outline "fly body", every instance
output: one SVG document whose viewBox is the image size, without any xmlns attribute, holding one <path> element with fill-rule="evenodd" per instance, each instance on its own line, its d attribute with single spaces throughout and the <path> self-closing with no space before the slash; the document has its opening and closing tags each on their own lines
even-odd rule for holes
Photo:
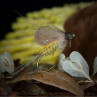
<svg viewBox="0 0 97 97">
<path fill-rule="evenodd" d="M 62 52 L 67 45 L 71 42 L 71 40 L 75 35 L 73 33 L 67 32 L 64 33 L 64 32 L 55 26 L 54 25 L 52 26 L 45 25 L 47 26 L 40 26 L 42 27 L 37 26 L 37 29 L 34 36 L 35 38 L 35 42 L 41 46 L 42 46 L 41 51 L 39 55 L 37 55 L 37 58 L 36 56 L 34 61 L 34 59 L 29 60 L 31 61 L 26 62 L 26 64 L 22 64 L 22 65 L 18 67 L 21 68 L 25 69 L 24 68 L 34 62 L 35 62 L 35 60 L 38 60 L 37 62 L 37 66 L 38 68 L 38 63 L 41 57 L 45 55 L 53 53 L 58 49 Z M 29 20 L 20 14 L 18 15 L 20 15 L 26 19 L 28 22 Z M 19 69 L 21 70 L 23 69 L 21 69 Z"/>
</svg>

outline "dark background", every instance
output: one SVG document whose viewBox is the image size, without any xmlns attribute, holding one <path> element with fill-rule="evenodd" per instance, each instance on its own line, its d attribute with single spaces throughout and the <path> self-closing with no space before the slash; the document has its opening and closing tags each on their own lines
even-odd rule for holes
<svg viewBox="0 0 97 97">
<path fill-rule="evenodd" d="M 20 16 L 16 13 L 15 14 L 15 10 L 22 14 L 23 15 L 24 15 L 28 12 L 30 11 L 34 11 L 39 10 L 43 8 L 50 8 L 54 6 L 61 6 L 67 3 L 69 4 L 72 3 L 77 3 L 82 2 L 93 1 L 91 0 L 72 0 L 74 1 L 70 0 L 24 0 L 26 1 L 22 0 L 18 0 L 20 1 L 16 0 L 16 1 L 14 0 L 13 1 L 9 0 L 4 0 L 6 1 L 2 0 L 4 1 L 0 1 L 0 25 L 1 23 L 0 30 L 0 39 L 3 39 L 4 38 L 4 34 L 7 33 L 11 31 L 11 23 L 15 21 L 16 17 Z"/>
</svg>

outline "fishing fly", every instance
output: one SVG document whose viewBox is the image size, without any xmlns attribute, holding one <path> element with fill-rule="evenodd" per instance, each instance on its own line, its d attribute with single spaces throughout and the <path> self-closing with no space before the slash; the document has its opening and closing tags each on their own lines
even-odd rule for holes
<svg viewBox="0 0 97 97">
<path fill-rule="evenodd" d="M 24 18 L 25 18 L 25 20 L 29 22 L 35 26 L 36 25 L 37 29 L 34 36 L 35 38 L 35 42 L 41 46 L 42 46 L 41 50 L 40 50 L 41 52 L 33 58 L 25 63 L 21 65 L 17 68 L 16 67 L 16 72 L 13 74 L 16 74 L 32 64 L 34 64 L 34 62 L 37 62 L 37 69 L 39 68 L 38 64 L 40 59 L 45 55 L 54 53 L 56 50 L 60 50 L 61 52 L 66 48 L 68 44 L 71 44 L 71 40 L 75 35 L 73 33 L 69 32 L 65 32 L 65 33 L 61 30 L 55 26 L 54 25 L 48 26 L 50 25 L 42 26 L 37 26 L 39 25 L 35 24 L 28 19 L 17 12 L 18 14 Z"/>
</svg>

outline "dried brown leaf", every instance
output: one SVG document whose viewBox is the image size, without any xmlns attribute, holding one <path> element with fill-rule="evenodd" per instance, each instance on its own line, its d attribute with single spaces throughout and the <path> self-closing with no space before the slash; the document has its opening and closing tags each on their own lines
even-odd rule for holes
<svg viewBox="0 0 97 97">
<path fill-rule="evenodd" d="M 27 74 L 23 75 L 20 76 L 11 81 L 10 83 L 17 82 L 24 80 L 35 80 L 43 83 L 46 84 L 54 86 L 64 90 L 66 90 L 70 92 L 76 94 L 74 95 L 83 96 L 84 95 L 83 91 L 78 83 L 71 77 L 66 74 L 63 73 L 55 70 L 50 72 L 43 71 L 35 72 L 31 72 Z"/>
<path fill-rule="evenodd" d="M 67 20 L 65 24 L 65 28 L 67 32 L 72 32 L 77 36 L 73 39 L 71 48 L 69 49 L 65 52 L 64 52 L 67 57 L 72 51 L 77 51 L 81 53 L 88 63 L 90 68 L 90 72 L 92 75 L 93 69 L 93 65 L 94 59 L 97 55 L 97 9 L 96 11 L 97 7 L 97 2 L 93 3 L 92 5 L 81 10 L 75 14 L 73 15 L 68 19 Z"/>
<path fill-rule="evenodd" d="M 84 82 L 80 83 L 80 84 L 84 91 L 85 90 L 89 88 L 89 87 L 94 86 L 94 84 L 90 82 Z"/>
</svg>

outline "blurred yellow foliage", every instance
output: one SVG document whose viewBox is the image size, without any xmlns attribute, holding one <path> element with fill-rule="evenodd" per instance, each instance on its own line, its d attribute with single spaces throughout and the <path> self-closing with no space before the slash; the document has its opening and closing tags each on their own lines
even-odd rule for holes
<svg viewBox="0 0 97 97">
<path fill-rule="evenodd" d="M 4 53 L 5 51 L 10 52 L 14 60 L 15 59 L 21 59 L 20 63 L 23 63 L 27 61 L 35 56 L 41 52 L 41 49 L 39 49 L 43 47 L 35 43 L 34 36 L 35 32 L 37 29 L 36 27 L 27 21 L 22 17 L 18 17 L 16 21 L 17 22 L 12 23 L 12 26 L 13 32 L 11 32 L 5 35 L 5 39 L 1 41 L 0 42 L 0 53 Z M 43 26 L 44 25 L 50 25 L 52 24 L 56 26 L 62 30 L 63 30 L 63 25 L 67 18 L 73 14 L 78 10 L 76 9 L 80 7 L 81 9 L 91 4 L 92 3 L 78 3 L 80 4 L 75 4 L 65 5 L 62 7 L 54 7 L 50 9 L 46 9 L 46 8 L 39 11 L 32 12 L 28 12 L 26 15 L 26 19 L 27 17 L 28 19 L 36 24 Z M 55 64 L 61 52 L 57 50 L 54 55 L 47 55 L 42 58 L 39 63 L 43 64 L 47 63 L 48 64 Z"/>
</svg>

